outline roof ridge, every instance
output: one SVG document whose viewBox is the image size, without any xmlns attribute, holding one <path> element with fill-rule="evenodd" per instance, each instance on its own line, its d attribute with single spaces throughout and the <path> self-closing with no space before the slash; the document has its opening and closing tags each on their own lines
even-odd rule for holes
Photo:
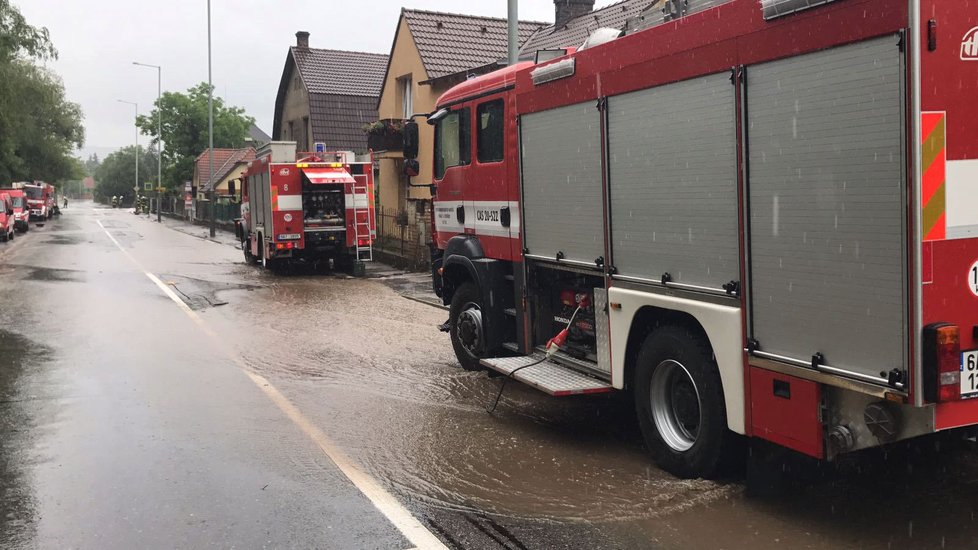
<svg viewBox="0 0 978 550">
<path fill-rule="evenodd" d="M 620 0 L 608 5 L 577 16 L 565 22 L 562 28 L 568 26 L 578 20 L 589 16 L 593 18 L 602 12 L 623 5 L 621 4 L 631 3 L 633 0 Z M 654 5 L 659 0 L 645 0 L 649 4 L 643 8 L 643 10 Z M 556 29 L 556 22 L 548 25 L 548 27 Z M 637 4 L 643 1 L 643 0 L 635 0 Z"/>
<path fill-rule="evenodd" d="M 327 48 L 315 48 L 309 47 L 301 48 L 297 46 L 290 46 L 290 50 L 313 51 L 352 54 L 385 57 L 389 57 L 389 54 L 372 52 L 367 52 L 351 50 L 342 50 Z"/>
<path fill-rule="evenodd" d="M 402 13 L 408 13 L 406 12 L 434 15 L 440 15 L 473 19 L 489 20 L 499 22 L 506 22 L 508 18 L 503 18 L 487 16 L 466 14 L 451 12 L 446 12 L 430 10 L 425 10 L 410 8 L 402 8 Z M 553 25 L 547 22 L 524 20 L 519 20 L 519 23 L 528 24 L 534 24 L 542 26 Z"/>
</svg>

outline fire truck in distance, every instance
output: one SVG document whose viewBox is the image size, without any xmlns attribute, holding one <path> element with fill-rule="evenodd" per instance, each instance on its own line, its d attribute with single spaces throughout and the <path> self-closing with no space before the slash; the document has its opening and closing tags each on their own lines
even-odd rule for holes
<svg viewBox="0 0 978 550">
<path fill-rule="evenodd" d="M 51 218 L 55 213 L 56 201 L 54 185 L 38 181 L 34 182 L 23 182 L 15 183 L 12 187 L 24 190 L 29 211 L 29 221 L 43 222 Z M 38 223 L 39 227 L 44 223 Z"/>
<path fill-rule="evenodd" d="M 236 231 L 247 262 L 260 264 L 271 269 L 283 268 L 297 261 L 326 266 L 330 260 L 339 268 L 357 270 L 366 261 L 372 261 L 372 245 L 376 236 L 374 196 L 373 161 L 370 155 L 358 157 L 352 152 L 302 153 L 297 156 L 295 142 L 271 142 L 261 149 L 242 177 L 241 219 L 236 221 Z"/>
<path fill-rule="evenodd" d="M 660 4 L 622 32 L 604 30 L 573 52 L 519 64 L 461 83 L 443 95 L 427 121 L 435 126 L 433 283 L 451 313 L 445 326 L 464 369 L 491 369 L 556 396 L 630 390 L 646 444 L 661 467 L 680 476 L 714 476 L 740 434 L 823 459 L 903 439 L 978 425 L 978 105 L 973 85 L 978 71 L 978 12 L 961 2 L 928 0 L 690 0 Z"/>
</svg>

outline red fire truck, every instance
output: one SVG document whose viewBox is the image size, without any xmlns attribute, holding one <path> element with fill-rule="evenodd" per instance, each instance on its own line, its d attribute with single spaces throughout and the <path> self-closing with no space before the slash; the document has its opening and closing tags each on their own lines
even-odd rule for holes
<svg viewBox="0 0 978 550">
<path fill-rule="evenodd" d="M 26 182 L 19 184 L 15 184 L 14 187 L 23 189 L 26 196 L 29 209 L 29 219 L 32 221 L 38 221 L 43 222 L 51 218 L 54 213 L 53 208 L 55 204 L 55 186 L 39 181 L 34 182 Z M 37 225 L 43 225 L 42 222 Z"/>
<path fill-rule="evenodd" d="M 295 142 L 272 142 L 258 152 L 258 158 L 250 163 L 242 179 L 242 218 L 235 223 L 246 261 L 270 268 L 284 267 L 294 262 L 318 263 L 331 260 L 341 268 L 354 268 L 362 262 L 372 260 L 372 243 L 376 239 L 373 179 L 373 163 L 370 154 L 358 159 L 353 152 L 319 153 L 304 153 L 297 156 Z"/>
<path fill-rule="evenodd" d="M 492 369 L 555 396 L 631 390 L 644 438 L 658 464 L 679 476 L 712 476 L 740 433 L 822 459 L 894 441 L 978 424 L 978 65 L 978 11 L 962 2 L 931 0 L 669 0 L 629 24 L 629 33 L 603 32 L 579 49 L 546 61 L 526 62 L 460 84 L 443 95 L 428 122 L 436 126 L 433 283 L 451 313 L 446 328 L 460 363 L 467 369 Z"/>
</svg>

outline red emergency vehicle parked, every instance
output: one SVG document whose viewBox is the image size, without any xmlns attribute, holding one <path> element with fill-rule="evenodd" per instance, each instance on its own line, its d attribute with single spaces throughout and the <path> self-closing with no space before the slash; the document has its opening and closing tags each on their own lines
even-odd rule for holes
<svg viewBox="0 0 978 550">
<path fill-rule="evenodd" d="M 372 245 L 376 237 L 374 201 L 373 163 L 370 155 L 358 159 L 353 152 L 300 153 L 297 161 L 295 142 L 272 142 L 258 152 L 258 158 L 250 163 L 243 177 L 242 196 L 242 218 L 235 223 L 246 261 L 272 268 L 282 267 L 294 261 L 319 262 L 333 260 L 339 267 L 352 268 L 360 262 L 372 261 Z"/>
<path fill-rule="evenodd" d="M 55 201 L 55 189 L 53 185 L 38 181 L 34 182 L 21 184 L 20 187 L 25 192 L 29 209 L 29 217 L 30 221 L 44 221 L 51 218 Z"/>
<path fill-rule="evenodd" d="M 0 189 L 2 192 L 6 193 L 10 196 L 14 211 L 15 229 L 19 232 L 23 233 L 29 231 L 29 209 L 26 200 L 26 196 L 23 189 L 12 189 Z"/>
<path fill-rule="evenodd" d="M 14 209 L 11 197 L 9 192 L 0 192 L 0 241 L 5 242 L 13 240 L 15 236 L 15 226 Z"/>
<path fill-rule="evenodd" d="M 978 10 L 964 2 L 925 0 L 688 0 L 649 12 L 630 34 L 603 31 L 588 45 L 554 60 L 522 63 L 460 84 L 443 95 L 429 121 L 436 126 L 433 285 L 451 311 L 447 331 L 463 368 L 490 368 L 556 396 L 631 389 L 646 444 L 661 467 L 681 476 L 714 476 L 734 434 L 766 440 L 820 459 L 912 437 L 978 425 L 978 88 Z"/>
</svg>

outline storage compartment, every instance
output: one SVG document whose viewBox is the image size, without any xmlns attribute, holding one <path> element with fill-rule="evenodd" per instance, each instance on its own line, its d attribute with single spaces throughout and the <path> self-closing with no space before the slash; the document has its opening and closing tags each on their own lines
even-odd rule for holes
<svg viewBox="0 0 978 550">
<path fill-rule="evenodd" d="M 759 344 L 760 352 L 786 358 L 800 365 L 826 365 L 865 381 L 885 384 L 887 372 L 906 369 L 907 340 L 906 192 L 904 71 L 898 35 L 878 39 L 747 68 L 749 166 L 751 335 Z"/>
<path fill-rule="evenodd" d="M 529 296 L 535 296 L 531 312 L 533 331 L 533 347 L 546 345 L 548 341 L 569 326 L 568 338 L 562 349 L 566 354 L 574 358 L 596 363 L 598 359 L 598 341 L 597 336 L 595 288 L 603 291 L 603 283 L 600 277 L 538 265 L 530 265 L 529 284 L 533 286 Z"/>
<path fill-rule="evenodd" d="M 739 221 L 735 87 L 731 84 L 729 72 L 718 74 L 609 98 L 608 105 L 612 262 L 620 276 L 659 282 L 667 272 L 671 281 L 722 291 L 724 285 L 740 279 Z"/>
<path fill-rule="evenodd" d="M 343 184 L 314 185 L 304 180 L 302 200 L 304 221 L 305 228 L 337 228 L 345 230 L 345 197 Z"/>
<path fill-rule="evenodd" d="M 524 219 L 523 232 L 528 257 L 562 260 L 592 265 L 604 254 L 605 221 L 603 213 L 600 114 L 594 101 L 521 116 L 521 150 L 523 210 L 533 214 Z"/>
<path fill-rule="evenodd" d="M 750 367 L 751 414 L 753 435 L 772 442 L 817 458 L 824 458 L 823 426 L 821 419 L 821 387 L 818 383 L 754 367 Z"/>
</svg>

